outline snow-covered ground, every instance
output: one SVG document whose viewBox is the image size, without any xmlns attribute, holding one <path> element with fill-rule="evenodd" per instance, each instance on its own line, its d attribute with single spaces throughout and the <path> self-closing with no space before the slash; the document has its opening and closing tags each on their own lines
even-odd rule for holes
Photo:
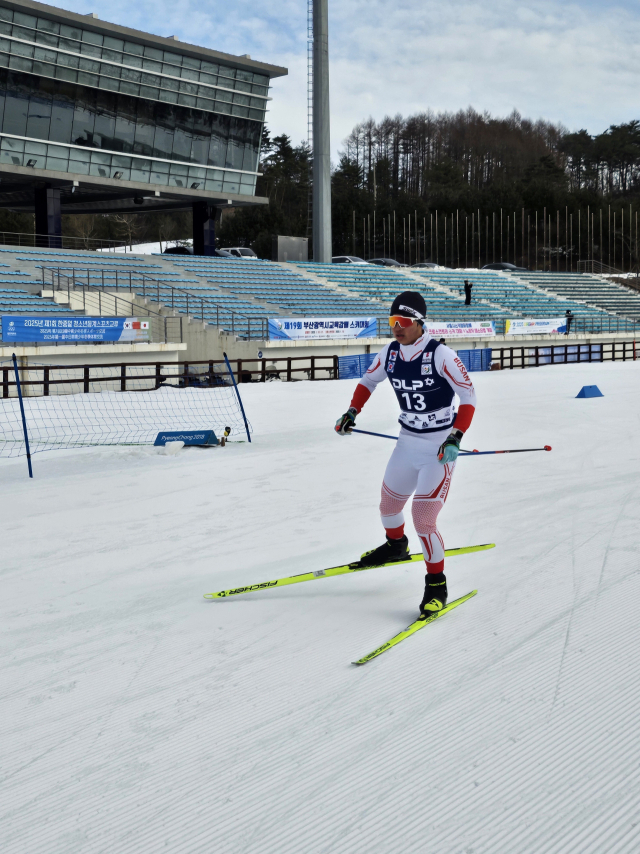
<svg viewBox="0 0 640 854">
<path fill-rule="evenodd" d="M 171 246 L 183 245 L 191 247 L 193 243 L 193 239 L 187 239 L 183 240 L 173 240 L 141 244 L 133 244 L 133 246 L 126 245 L 102 249 L 98 249 L 97 251 L 108 253 L 110 252 L 121 253 L 130 253 L 140 255 L 149 255 L 162 253 L 166 247 Z"/>
<path fill-rule="evenodd" d="M 414 619 L 424 583 L 420 565 L 381 569 L 223 600 L 204 601 L 202 593 L 341 563 L 382 542 L 377 513 L 379 485 L 392 442 L 363 436 L 337 437 L 331 427 L 349 403 L 352 381 L 243 386 L 255 443 L 163 454 L 152 448 L 109 448 L 35 455 L 35 480 L 27 480 L 25 459 L 2 461 L 2 736 L 0 850 L 5 854 L 407 854 L 636 853 L 640 848 L 638 703 L 640 699 L 640 526 L 640 363 L 581 364 L 475 375 L 480 407 L 466 445 L 482 449 L 553 445 L 553 452 L 460 459 L 441 525 L 447 546 L 495 542 L 493 551 L 448 559 L 450 598 L 478 587 L 477 597 L 362 668 L 351 665 Z M 359 419 L 359 427 L 386 432 L 395 430 L 395 402 L 389 387 L 380 387 Z M 603 399 L 574 399 L 583 384 L 599 384 Z"/>
</svg>

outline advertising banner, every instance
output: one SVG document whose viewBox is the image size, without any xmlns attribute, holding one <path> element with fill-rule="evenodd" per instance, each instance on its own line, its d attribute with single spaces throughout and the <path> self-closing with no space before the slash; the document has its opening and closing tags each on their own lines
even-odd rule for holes
<svg viewBox="0 0 640 854">
<path fill-rule="evenodd" d="M 90 341 L 95 342 L 150 342 L 151 327 L 149 318 L 88 317 L 83 316 L 41 317 L 24 317 L 2 316 L 2 342 L 41 343 L 65 341 L 74 342 Z"/>
<path fill-rule="evenodd" d="M 566 317 L 546 319 L 520 319 L 506 320 L 505 332 L 508 335 L 563 334 L 566 332 Z"/>
<path fill-rule="evenodd" d="M 335 317 L 333 318 L 275 318 L 268 321 L 269 336 L 270 340 L 300 340 L 341 339 L 371 337 L 377 336 L 377 323 L 375 317 Z"/>
<path fill-rule="evenodd" d="M 196 445 L 200 446 L 211 445 L 218 445 L 220 443 L 213 430 L 205 430 L 201 431 L 167 431 L 158 433 L 153 446 L 165 446 L 168 442 L 181 441 L 186 445 Z"/>
<path fill-rule="evenodd" d="M 451 338 L 478 337 L 489 337 L 495 335 L 495 323 L 492 321 L 483 321 L 481 322 L 458 322 L 426 323 L 425 327 L 428 333 L 431 337 L 436 339 L 443 338 L 447 339 Z"/>
</svg>

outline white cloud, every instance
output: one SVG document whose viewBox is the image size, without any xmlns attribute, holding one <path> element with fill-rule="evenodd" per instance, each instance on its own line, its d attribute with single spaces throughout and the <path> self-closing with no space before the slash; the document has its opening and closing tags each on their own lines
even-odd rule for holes
<svg viewBox="0 0 640 854">
<path fill-rule="evenodd" d="M 566 4 L 553 0 L 532 0 L 525 6 L 518 0 L 494 0 L 492 4 L 453 0 L 397 0 L 393 4 L 385 0 L 330 0 L 330 67 L 332 118 L 332 147 L 335 154 L 355 123 L 371 115 L 377 120 L 388 114 L 408 114 L 428 109 L 454 111 L 469 107 L 503 116 L 515 108 L 525 117 L 548 119 L 574 129 L 585 127 L 593 134 L 612 124 L 637 119 L 640 76 L 640 6 L 630 0 L 615 3 L 580 0 Z M 236 0 L 234 4 L 159 0 L 102 0 L 99 6 L 89 0 L 66 0 L 65 7 L 81 12 L 99 11 L 100 16 L 125 25 L 169 35 L 231 53 L 250 53 L 254 59 L 288 67 L 290 77 L 274 81 L 268 121 L 273 133 L 287 132 L 296 142 L 306 137 L 306 3 L 292 0 Z"/>
</svg>

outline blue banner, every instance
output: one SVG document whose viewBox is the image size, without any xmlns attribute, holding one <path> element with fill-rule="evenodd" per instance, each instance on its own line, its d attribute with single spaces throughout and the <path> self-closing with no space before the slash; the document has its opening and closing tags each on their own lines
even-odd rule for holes
<svg viewBox="0 0 640 854">
<path fill-rule="evenodd" d="M 24 317 L 2 316 L 2 342 L 39 343 L 66 341 L 80 342 L 84 341 L 99 342 L 150 342 L 150 320 L 146 318 L 133 318 L 70 316 L 58 317 Z"/>
<path fill-rule="evenodd" d="M 196 445 L 200 446 L 209 445 L 216 445 L 220 444 L 213 430 L 203 431 L 181 431 L 159 432 L 154 443 L 155 446 L 163 446 L 170 442 L 177 441 L 181 441 L 186 445 Z"/>
<path fill-rule="evenodd" d="M 371 337 L 377 336 L 377 322 L 375 317 L 335 317 L 333 318 L 275 318 L 268 321 L 269 336 L 270 340 L 302 340 L 341 339 Z"/>
</svg>

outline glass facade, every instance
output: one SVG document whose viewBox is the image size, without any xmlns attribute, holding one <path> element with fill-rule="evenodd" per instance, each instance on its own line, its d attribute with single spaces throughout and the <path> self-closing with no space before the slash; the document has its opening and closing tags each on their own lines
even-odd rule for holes
<svg viewBox="0 0 640 854">
<path fill-rule="evenodd" d="M 270 79 L 263 75 L 123 40 L 26 14 L 0 6 L 0 66 L 52 78 L 169 103 L 260 121 L 264 121 Z"/>
<path fill-rule="evenodd" d="M 160 49 L 9 9 L 0 5 L 0 163 L 165 186 L 253 196 L 269 82 L 268 76 Z"/>
</svg>

